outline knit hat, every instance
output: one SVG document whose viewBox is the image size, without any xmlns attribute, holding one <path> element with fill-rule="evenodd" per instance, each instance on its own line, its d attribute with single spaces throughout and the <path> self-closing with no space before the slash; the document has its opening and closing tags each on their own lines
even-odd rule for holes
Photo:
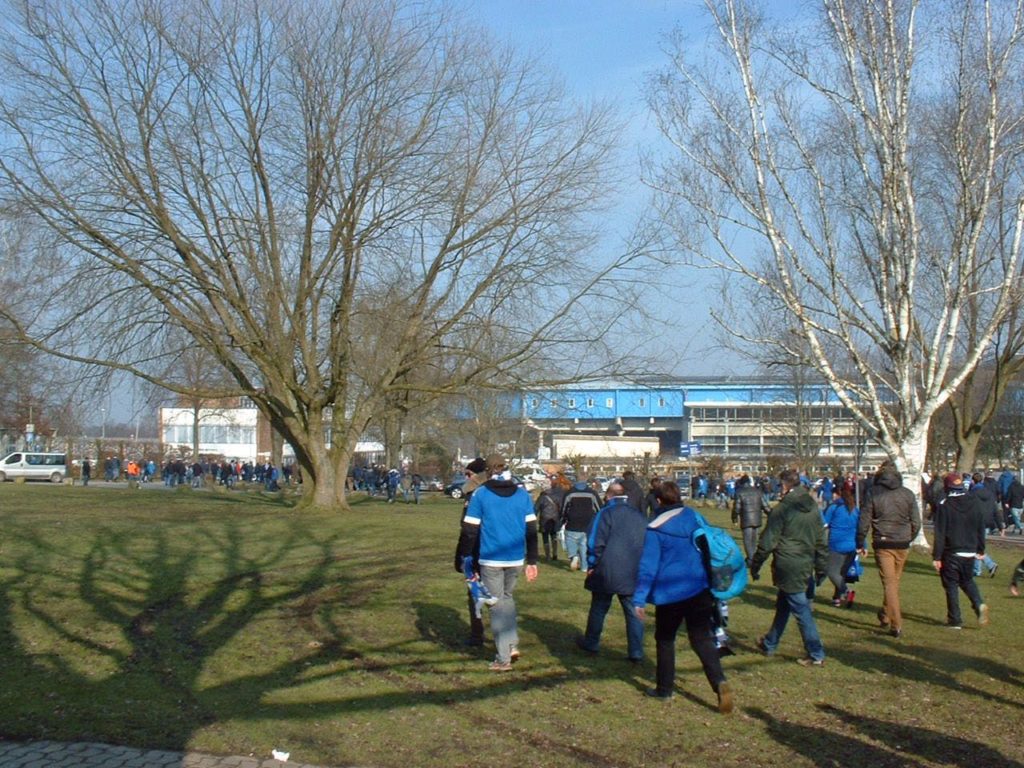
<svg viewBox="0 0 1024 768">
<path fill-rule="evenodd" d="M 949 472 L 944 479 L 944 489 L 949 490 L 956 488 L 962 488 L 963 486 L 962 478 L 960 474 L 956 472 Z"/>
<path fill-rule="evenodd" d="M 477 457 L 466 465 L 466 471 L 476 474 L 480 473 L 487 469 L 487 464 L 482 457 Z"/>
</svg>

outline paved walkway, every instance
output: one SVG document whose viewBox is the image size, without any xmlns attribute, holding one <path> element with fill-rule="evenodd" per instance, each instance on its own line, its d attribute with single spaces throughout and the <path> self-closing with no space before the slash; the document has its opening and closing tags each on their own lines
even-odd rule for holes
<svg viewBox="0 0 1024 768">
<path fill-rule="evenodd" d="M 207 755 L 199 753 L 138 749 L 94 743 L 72 743 L 49 741 L 21 742 L 0 741 L 0 765 L 4 768 L 324 768 L 294 761 L 285 762 L 270 758 Z"/>
</svg>

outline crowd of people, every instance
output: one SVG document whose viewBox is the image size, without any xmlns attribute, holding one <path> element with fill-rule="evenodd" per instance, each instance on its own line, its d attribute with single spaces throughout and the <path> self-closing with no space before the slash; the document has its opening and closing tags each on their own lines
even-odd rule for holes
<svg viewBox="0 0 1024 768">
<path fill-rule="evenodd" d="M 644 490 L 631 471 L 612 481 L 602 497 L 592 486 L 557 474 L 535 500 L 514 480 L 502 455 L 476 459 L 468 465 L 455 569 L 467 578 L 471 646 L 484 645 L 485 629 L 479 601 L 480 588 L 491 597 L 490 622 L 497 653 L 488 668 L 507 673 L 520 656 L 514 588 L 523 566 L 528 580 L 536 579 L 541 539 L 545 559 L 557 562 L 561 548 L 571 570 L 585 572 L 584 586 L 591 594 L 586 626 L 575 642 L 582 654 L 598 654 L 606 617 L 616 599 L 625 619 L 627 660 L 636 664 L 644 660 L 644 624 L 648 604 L 655 605 L 656 684 L 645 692 L 651 697 L 670 700 L 675 690 L 675 638 L 683 625 L 723 714 L 733 710 L 733 691 L 723 672 L 721 657 L 732 651 L 721 642 L 728 608 L 711 594 L 709 552 L 693 533 L 705 521 L 685 503 L 676 482 L 654 478 Z M 805 653 L 797 662 L 808 668 L 824 666 L 827 652 L 812 611 L 816 589 L 829 581 L 833 608 L 852 609 L 864 560 L 871 552 L 881 581 L 882 599 L 877 618 L 880 629 L 899 640 L 905 632 L 899 589 L 910 550 L 924 524 L 917 498 L 890 462 L 871 477 L 842 476 L 816 482 L 789 468 L 770 481 L 743 475 L 733 479 L 727 492 L 734 526 L 739 527 L 750 576 L 755 582 L 768 562 L 776 595 L 773 621 L 755 645 L 766 657 L 775 654 L 791 616 L 796 620 Z M 927 518 L 935 522 L 932 560 L 946 597 L 946 627 L 956 631 L 964 626 L 958 595 L 964 592 L 980 627 L 989 623 L 989 608 L 975 579 L 986 568 L 993 577 L 998 567 L 986 551 L 986 535 L 1003 530 L 998 520 L 1011 520 L 1019 533 L 1024 487 L 1012 473 L 989 486 L 984 475 L 947 474 L 936 483 L 927 476 Z M 1015 596 L 1024 578 L 1024 561 L 1015 569 L 1010 589 Z"/>
<path fill-rule="evenodd" d="M 347 479 L 348 490 L 365 492 L 371 496 L 386 496 L 387 503 L 395 503 L 400 493 L 404 502 L 419 504 L 425 484 L 424 478 L 419 473 L 401 470 L 396 467 L 388 468 L 384 465 L 376 464 L 356 465 L 350 469 Z"/>
<path fill-rule="evenodd" d="M 136 483 L 151 483 L 160 478 L 167 487 L 187 485 L 193 488 L 201 488 L 208 482 L 230 488 L 240 481 L 262 485 L 267 491 L 278 491 L 283 486 L 289 486 L 301 483 L 301 474 L 297 465 L 288 463 L 279 466 L 267 461 L 260 462 L 205 459 L 189 462 L 181 458 L 169 458 L 159 470 L 155 460 L 130 458 L 124 461 L 116 456 L 109 456 L 102 461 L 104 481 L 113 482 L 124 479 Z M 81 477 L 83 485 L 87 486 L 92 477 L 92 464 L 87 458 L 81 462 Z"/>
</svg>

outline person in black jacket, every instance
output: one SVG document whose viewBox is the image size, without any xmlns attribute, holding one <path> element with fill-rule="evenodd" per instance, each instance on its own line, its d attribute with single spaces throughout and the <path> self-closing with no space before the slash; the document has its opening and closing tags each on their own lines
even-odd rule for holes
<svg viewBox="0 0 1024 768">
<path fill-rule="evenodd" d="M 567 493 L 563 502 L 561 520 L 565 527 L 565 547 L 571 570 L 581 570 L 586 559 L 587 549 L 587 538 L 594 518 L 601 505 L 601 500 L 597 493 L 585 482 L 579 480 Z"/>
<path fill-rule="evenodd" d="M 643 551 L 647 521 L 643 513 L 631 504 L 623 486 L 613 481 L 606 493 L 606 504 L 599 511 L 588 539 L 588 568 L 584 587 L 592 592 L 591 604 L 585 634 L 576 638 L 577 646 L 589 653 L 597 653 L 605 619 L 614 597 L 618 596 L 625 618 L 629 661 L 639 663 L 643 658 L 644 624 L 635 614 L 632 598 L 635 589 L 638 566 Z"/>
<path fill-rule="evenodd" d="M 1019 585 L 1020 582 L 1024 582 L 1024 560 L 1022 560 L 1015 569 L 1009 589 L 1011 594 L 1015 597 L 1019 596 L 1020 592 Z"/>
<path fill-rule="evenodd" d="M 933 553 L 933 565 L 939 573 L 946 594 L 947 610 L 947 627 L 958 630 L 963 628 L 959 600 L 959 590 L 963 591 L 969 599 L 981 626 L 989 623 L 989 611 L 974 580 L 974 562 L 985 555 L 985 532 L 982 502 L 978 495 L 965 493 L 959 474 L 951 473 L 945 479 L 946 497 L 936 510 Z"/>
<path fill-rule="evenodd" d="M 561 509 L 569 484 L 565 476 L 560 474 L 551 478 L 551 487 L 541 492 L 535 503 L 535 511 L 537 515 L 539 528 L 542 538 L 545 557 L 550 560 L 557 561 L 558 557 L 558 533 L 561 522 Z"/>
<path fill-rule="evenodd" d="M 641 508 L 650 521 L 659 515 L 660 503 L 656 497 L 662 481 L 661 477 L 653 476 L 650 480 L 649 490 L 644 499 L 643 505 Z"/>
<path fill-rule="evenodd" d="M 1024 528 L 1022 528 L 1022 514 L 1024 514 L 1024 486 L 1019 479 L 1015 477 L 1009 485 L 1003 501 L 1007 516 L 1011 520 L 1018 535 L 1024 532 Z"/>
<path fill-rule="evenodd" d="M 635 471 L 627 470 L 622 473 L 622 479 L 620 484 L 630 506 L 641 511 L 642 509 L 645 494 L 642 488 L 636 479 Z"/>
<path fill-rule="evenodd" d="M 741 526 L 743 537 L 743 541 L 748 567 L 757 548 L 759 530 L 763 522 L 763 513 L 767 508 L 761 491 L 752 485 L 750 477 L 744 473 L 737 482 L 732 512 L 732 522 Z"/>
<path fill-rule="evenodd" d="M 998 514 L 999 503 L 995 481 L 989 484 L 981 473 L 974 473 L 972 477 L 972 483 L 968 492 L 978 499 L 983 519 L 983 524 L 986 535 L 991 531 L 1000 530 L 999 526 L 1000 514 Z M 974 562 L 974 576 L 981 576 L 983 568 L 987 570 L 990 577 L 995 577 L 998 567 L 997 563 L 990 555 L 986 554 Z"/>
<path fill-rule="evenodd" d="M 464 500 L 460 522 L 460 533 L 455 552 L 454 565 L 456 572 L 463 573 L 463 559 L 461 555 L 466 539 L 465 527 L 461 524 L 464 520 L 473 491 L 487 480 L 486 463 L 482 457 L 478 457 L 468 463 L 464 471 L 468 481 L 463 485 Z M 477 647 L 484 645 L 484 624 L 481 616 L 477 615 L 476 601 L 469 586 L 467 584 L 467 600 L 470 624 L 470 636 L 464 641 L 465 645 Z M 472 551 L 474 572 L 479 572 L 479 543 L 477 540 Z"/>
</svg>

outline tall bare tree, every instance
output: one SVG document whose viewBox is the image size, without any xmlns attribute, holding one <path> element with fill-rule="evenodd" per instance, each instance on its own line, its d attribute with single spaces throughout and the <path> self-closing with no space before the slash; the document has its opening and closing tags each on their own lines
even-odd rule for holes
<svg viewBox="0 0 1024 768">
<path fill-rule="evenodd" d="M 1005 399 L 1010 395 L 1011 388 L 1024 370 L 1024 313 L 1021 308 L 1024 297 L 1024 283 L 1017 286 L 1017 297 L 1004 325 L 998 331 L 989 352 L 977 369 L 970 374 L 948 404 L 951 416 L 951 430 L 956 446 L 956 469 L 962 472 L 971 471 L 978 466 L 978 452 L 984 438 L 993 426 L 997 432 L 1004 426 L 998 423 Z M 973 323 L 963 338 L 967 350 L 974 342 Z"/>
<path fill-rule="evenodd" d="M 663 131 L 677 151 L 650 179 L 662 194 L 664 215 L 675 224 L 679 243 L 699 263 L 755 283 L 776 300 L 812 353 L 810 359 L 854 417 L 898 465 L 908 487 L 918 494 L 930 420 L 983 359 L 1005 319 L 1021 275 L 1022 200 L 1021 196 L 1022 46 L 1024 15 L 1021 2 L 950 1 L 921 4 L 912 0 L 818 0 L 814 14 L 789 25 L 792 32 L 775 29 L 744 0 L 707 0 L 713 30 L 711 47 L 692 52 L 676 38 L 670 68 L 651 84 L 650 99 Z M 980 301 L 975 346 L 959 356 L 956 339 L 964 332 L 965 308 Z M 777 344 L 751 321 L 722 318 L 750 343 Z"/>
<path fill-rule="evenodd" d="M 118 366 L 174 388 L 159 375 L 164 347 L 140 346 L 136 331 L 152 335 L 169 326 L 183 329 L 229 371 L 239 394 L 249 395 L 294 449 L 306 483 L 305 502 L 324 507 L 346 507 L 343 480 L 359 435 L 405 391 L 419 387 L 414 372 L 438 366 L 445 375 L 429 377 L 433 397 L 510 377 L 539 345 L 594 345 L 626 308 L 630 270 L 641 249 L 626 243 L 617 255 L 594 254 L 595 218 L 614 183 L 614 125 L 607 107 L 574 107 L 544 73 L 427 4 L 394 0 L 87 0 L 11 3 L 17 12 L 3 24 L 2 189 L 56 235 L 64 268 L 45 305 L 16 316 L 19 329 L 41 347 L 79 359 Z M 76 331 L 86 322 L 100 328 L 112 318 L 131 318 L 131 330 L 97 344 Z M 604 277 L 615 274 L 616 290 L 605 290 Z"/>
</svg>

